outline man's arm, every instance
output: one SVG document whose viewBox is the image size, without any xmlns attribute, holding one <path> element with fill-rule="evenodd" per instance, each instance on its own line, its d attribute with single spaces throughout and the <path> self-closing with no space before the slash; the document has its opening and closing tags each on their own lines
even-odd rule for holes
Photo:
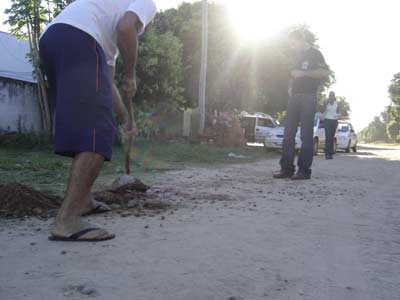
<svg viewBox="0 0 400 300">
<path fill-rule="evenodd" d="M 319 69 L 318 69 L 310 71 L 306 71 L 304 72 L 306 77 L 310 77 L 314 79 L 324 79 L 328 78 L 330 73 L 327 69 L 321 68 Z"/>
<path fill-rule="evenodd" d="M 112 88 L 113 106 L 119 122 L 122 126 L 126 135 L 132 135 L 136 134 L 136 124 L 133 118 L 133 116 L 130 120 L 129 116 L 118 89 L 114 81 L 115 73 L 115 67 L 113 66 L 109 66 L 110 75 L 111 75 L 112 84 Z"/>
<path fill-rule="evenodd" d="M 309 71 L 297 70 L 293 70 L 291 74 L 295 78 L 308 77 L 319 80 L 326 79 L 328 78 L 330 73 L 327 69 L 323 68 L 318 68 L 320 69 L 317 69 Z"/>
<path fill-rule="evenodd" d="M 292 76 L 296 78 L 303 77 L 309 77 L 317 80 L 321 80 L 328 79 L 330 74 L 329 68 L 326 62 L 324 57 L 321 52 L 315 49 L 314 50 L 310 58 L 311 60 L 311 65 L 316 67 L 311 70 L 296 70 L 292 71 Z"/>
<path fill-rule="evenodd" d="M 109 66 L 109 69 L 112 81 L 112 89 L 113 105 L 115 113 L 116 113 L 120 123 L 122 123 L 127 117 L 127 112 L 118 89 L 114 81 L 115 75 L 115 67 L 113 66 Z"/>
<path fill-rule="evenodd" d="M 142 25 L 136 14 L 132 12 L 126 12 L 117 25 L 117 43 L 119 51 L 122 57 L 123 65 L 123 80 L 121 88 L 123 102 L 121 101 L 121 97 L 118 92 L 118 89 L 114 88 L 117 100 L 115 101 L 116 109 L 120 109 L 120 104 L 125 103 L 128 119 L 128 125 L 124 128 L 126 132 L 136 131 L 136 127 L 133 115 L 133 110 L 132 101 L 137 89 L 136 80 L 136 67 L 138 44 L 138 32 Z"/>
<path fill-rule="evenodd" d="M 139 19 L 135 13 L 131 12 L 127 12 L 121 19 L 118 24 L 117 29 L 117 43 L 119 51 L 122 57 L 123 62 L 123 66 L 124 84 L 128 85 L 123 87 L 122 93 L 123 92 L 129 93 L 125 96 L 133 96 L 136 91 L 136 67 L 138 44 L 138 31 L 142 25 Z M 135 82 L 134 86 L 131 85 Z"/>
</svg>

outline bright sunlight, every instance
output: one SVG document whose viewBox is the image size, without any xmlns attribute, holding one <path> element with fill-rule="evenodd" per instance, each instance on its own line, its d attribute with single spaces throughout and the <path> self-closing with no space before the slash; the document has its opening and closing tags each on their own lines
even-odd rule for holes
<svg viewBox="0 0 400 300">
<path fill-rule="evenodd" d="M 287 26 L 290 25 L 287 16 L 284 12 L 283 6 L 276 2 L 261 0 L 247 0 L 245 5 L 243 5 L 244 1 L 227 0 L 223 1 L 226 7 L 232 24 L 240 39 L 246 42 L 252 42 L 252 43 L 268 39 L 272 37 Z"/>
</svg>

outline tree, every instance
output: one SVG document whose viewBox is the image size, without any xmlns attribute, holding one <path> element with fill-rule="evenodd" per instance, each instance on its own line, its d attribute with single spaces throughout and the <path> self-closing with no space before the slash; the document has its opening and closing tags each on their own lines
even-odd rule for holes
<svg viewBox="0 0 400 300">
<path fill-rule="evenodd" d="M 389 111 L 389 112 L 391 116 L 396 122 L 400 124 L 400 73 L 398 73 L 394 75 L 394 76 L 389 87 L 389 93 L 391 101 L 391 105 Z"/>
<path fill-rule="evenodd" d="M 232 110 L 263 111 L 273 115 L 286 109 L 288 97 L 288 86 L 292 53 L 284 41 L 285 32 L 273 39 L 264 41 L 257 45 L 244 45 L 238 41 L 235 32 L 228 22 L 227 12 L 224 6 L 213 1 L 208 4 L 208 61 L 206 86 L 207 104 L 206 111 L 227 111 Z M 135 101 L 138 108 L 146 112 L 169 111 L 189 107 L 195 107 L 198 103 L 201 62 L 202 20 L 202 0 L 192 3 L 184 3 L 176 9 L 169 9 L 157 14 L 153 27 L 141 40 L 139 50 L 138 71 L 138 92 Z M 13 0 L 13 5 L 9 15 L 14 32 L 29 37 L 32 42 L 32 54 L 37 58 L 37 40 L 43 27 L 61 10 L 73 0 Z M 310 43 L 318 48 L 318 38 L 305 25 L 301 25 Z M 121 77 L 120 60 L 117 65 L 117 80 Z M 48 119 L 45 102 L 41 101 L 44 116 Z M 328 86 L 334 81 L 333 71 L 331 79 L 324 84 Z M 344 101 L 344 111 L 349 113 L 349 108 Z M 39 68 L 38 77 L 41 82 Z"/>
<path fill-rule="evenodd" d="M 53 4 L 54 10 L 53 8 L 53 13 L 54 17 L 58 15 L 66 6 L 75 1 L 73 0 L 51 0 Z"/>
<path fill-rule="evenodd" d="M 400 142 L 400 127 L 398 123 L 394 120 L 392 120 L 387 124 L 386 129 L 387 127 L 387 134 L 389 138 L 392 142 Z"/>
<path fill-rule="evenodd" d="M 343 117 L 350 117 L 351 109 L 350 104 L 345 97 L 341 96 L 339 96 L 337 100 L 338 100 L 338 110 L 339 114 Z"/>
<path fill-rule="evenodd" d="M 159 34 L 152 29 L 144 37 L 140 43 L 138 54 L 140 58 L 137 65 L 138 91 L 135 97 L 135 103 L 141 110 L 149 112 L 162 112 L 173 111 L 177 109 L 182 109 L 185 105 L 183 82 L 182 51 L 182 45 L 177 37 L 170 32 Z M 118 82 L 121 82 L 122 76 L 122 61 L 118 59 L 116 76 Z"/>
<path fill-rule="evenodd" d="M 49 103 L 47 95 L 45 79 L 42 71 L 40 67 L 40 63 L 38 41 L 43 28 L 49 21 L 49 1 L 35 0 L 11 0 L 11 7 L 4 12 L 8 15 L 8 19 L 5 23 L 9 24 L 11 28 L 11 33 L 22 39 L 28 39 L 30 47 L 30 57 L 34 68 L 34 72 L 38 81 L 38 89 L 40 108 L 42 119 L 42 125 L 44 130 L 50 134 L 52 131 L 52 120 Z"/>
<path fill-rule="evenodd" d="M 199 133 L 203 135 L 205 127 L 206 111 L 205 112 L 206 105 L 206 88 L 207 74 L 208 52 L 208 0 L 203 0 L 202 11 L 202 41 L 201 62 L 199 86 L 199 102 L 200 118 Z"/>
<path fill-rule="evenodd" d="M 374 119 L 374 121 L 369 124 L 368 127 L 361 131 L 360 135 L 360 139 L 365 141 L 366 142 L 387 141 L 388 141 L 388 138 L 386 130 L 386 124 L 382 122 L 381 118 L 377 115 Z"/>
</svg>

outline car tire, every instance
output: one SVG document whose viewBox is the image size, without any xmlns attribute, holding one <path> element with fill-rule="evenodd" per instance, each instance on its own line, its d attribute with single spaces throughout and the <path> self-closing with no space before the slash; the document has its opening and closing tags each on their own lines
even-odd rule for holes
<svg viewBox="0 0 400 300">
<path fill-rule="evenodd" d="M 351 144 L 351 140 L 350 140 L 346 149 L 345 150 L 346 153 L 349 153 L 350 152 Z"/>
<path fill-rule="evenodd" d="M 352 150 L 355 154 L 357 151 L 357 142 L 353 148 L 352 146 Z"/>
<path fill-rule="evenodd" d="M 314 147 L 313 145 L 314 156 L 317 156 L 319 151 L 319 140 L 316 138 L 314 138 Z"/>
</svg>

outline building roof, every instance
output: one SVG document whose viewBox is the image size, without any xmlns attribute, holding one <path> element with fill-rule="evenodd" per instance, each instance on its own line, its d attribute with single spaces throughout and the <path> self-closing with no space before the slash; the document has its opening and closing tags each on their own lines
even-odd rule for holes
<svg viewBox="0 0 400 300">
<path fill-rule="evenodd" d="M 36 83 L 37 81 L 33 75 L 33 67 L 29 60 L 28 61 L 27 55 L 30 51 L 29 42 L 24 40 L 19 40 L 14 36 L 10 34 L 4 32 L 0 32 L 0 77 L 23 81 L 27 82 Z"/>
</svg>

